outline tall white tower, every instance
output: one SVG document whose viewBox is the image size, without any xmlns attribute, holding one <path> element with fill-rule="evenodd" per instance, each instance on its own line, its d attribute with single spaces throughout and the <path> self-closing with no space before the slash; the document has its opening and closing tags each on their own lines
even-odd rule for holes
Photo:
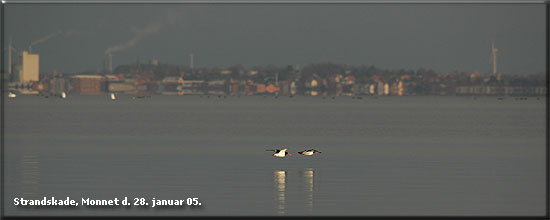
<svg viewBox="0 0 550 220">
<path fill-rule="evenodd" d="M 493 70 L 493 74 L 496 78 L 497 74 L 497 55 L 498 49 L 494 47 L 494 43 L 492 40 L 491 45 L 492 58 Z"/>
</svg>

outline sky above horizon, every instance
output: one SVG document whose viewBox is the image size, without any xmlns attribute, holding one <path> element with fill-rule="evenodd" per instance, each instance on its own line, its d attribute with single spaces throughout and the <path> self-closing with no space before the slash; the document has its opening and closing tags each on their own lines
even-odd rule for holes
<svg viewBox="0 0 550 220">
<path fill-rule="evenodd" d="M 11 36 L 15 49 L 22 50 L 32 46 L 32 52 L 40 54 L 40 72 L 50 73 L 54 69 L 65 74 L 102 69 L 107 52 L 113 53 L 113 66 L 133 63 L 137 60 L 148 62 L 155 57 L 162 63 L 189 65 L 189 51 L 195 55 L 195 67 L 227 67 L 239 63 L 247 67 L 272 64 L 279 66 L 325 62 L 331 62 L 352 65 L 372 65 L 385 69 L 409 69 L 428 68 L 440 73 L 458 71 L 487 73 L 492 71 L 491 56 L 491 40 L 498 49 L 498 70 L 503 74 L 528 74 L 545 72 L 545 4 L 309 4 L 39 4 L 23 4 L 6 4 L 4 10 L 4 44 L 6 48 Z"/>
</svg>

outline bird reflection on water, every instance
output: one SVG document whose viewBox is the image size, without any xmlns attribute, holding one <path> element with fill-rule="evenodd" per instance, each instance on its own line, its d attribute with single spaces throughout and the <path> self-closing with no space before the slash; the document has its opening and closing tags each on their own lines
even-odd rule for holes
<svg viewBox="0 0 550 220">
<path fill-rule="evenodd" d="M 302 173 L 303 179 L 305 183 L 306 198 L 308 211 L 311 213 L 312 213 L 313 205 L 313 199 L 314 183 L 314 179 L 313 181 L 314 176 L 314 172 L 312 168 L 306 168 Z"/>
<path fill-rule="evenodd" d="M 286 171 L 279 170 L 275 170 L 277 171 L 274 171 L 274 180 L 277 192 L 277 197 L 276 195 L 277 201 L 277 212 L 280 216 L 285 214 L 285 205 L 286 195 L 285 197 L 286 189 Z"/>
<path fill-rule="evenodd" d="M 287 181 L 286 180 L 287 172 L 283 170 L 274 170 L 274 180 L 276 193 L 275 197 L 277 202 L 277 211 L 278 215 L 285 215 L 287 210 L 286 209 L 286 185 Z M 307 168 L 299 172 L 299 174 L 302 178 L 301 184 L 305 197 L 305 206 L 309 214 L 313 214 L 313 209 L 314 177 L 314 170 L 311 168 Z M 300 205 L 296 207 L 304 207 Z"/>
</svg>

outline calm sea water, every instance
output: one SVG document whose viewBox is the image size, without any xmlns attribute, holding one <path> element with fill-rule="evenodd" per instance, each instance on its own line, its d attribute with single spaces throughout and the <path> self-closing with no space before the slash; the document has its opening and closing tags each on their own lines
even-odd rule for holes
<svg viewBox="0 0 550 220">
<path fill-rule="evenodd" d="M 360 100 L 347 97 L 330 98 L 312 97 L 240 97 L 158 96 L 134 100 L 129 96 L 120 95 L 116 101 L 109 100 L 107 96 L 69 96 L 66 100 L 19 95 L 16 99 L 7 99 L 5 105 L 5 215 L 172 215 L 360 215 L 373 216 L 455 215 L 459 216 L 484 215 L 545 215 L 545 100 L 541 99 L 516 100 L 512 98 L 498 100 L 494 97 L 367 97 Z M 202 206 L 193 208 L 99 208 L 81 207 L 73 209 L 49 208 L 18 208 L 13 205 L 13 197 L 40 199 L 45 196 L 70 197 L 80 202 L 80 198 L 110 199 L 116 197 L 171 199 L 199 198 Z M 286 158 L 274 158 L 266 149 L 280 148 L 286 146 L 292 155 Z M 307 157 L 295 153 L 308 148 L 319 149 L 323 154 Z"/>
</svg>

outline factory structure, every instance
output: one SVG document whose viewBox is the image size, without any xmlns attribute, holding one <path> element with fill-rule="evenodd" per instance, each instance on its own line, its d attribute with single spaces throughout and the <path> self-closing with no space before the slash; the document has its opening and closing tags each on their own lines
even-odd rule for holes
<svg viewBox="0 0 550 220">
<path fill-rule="evenodd" d="M 18 51 L 11 46 L 11 43 L 8 47 L 8 71 L 5 77 L 11 81 L 7 86 L 17 88 L 22 93 L 37 93 L 32 87 L 40 80 L 39 76 L 40 68 L 40 58 L 39 54 L 34 54 L 26 50 Z"/>
<path fill-rule="evenodd" d="M 12 41 L 10 37 L 10 41 L 8 45 L 8 74 L 12 82 L 20 83 L 22 85 L 28 84 L 39 81 L 39 55 L 31 53 L 30 46 L 28 50 L 19 51 L 12 46 Z"/>
</svg>

